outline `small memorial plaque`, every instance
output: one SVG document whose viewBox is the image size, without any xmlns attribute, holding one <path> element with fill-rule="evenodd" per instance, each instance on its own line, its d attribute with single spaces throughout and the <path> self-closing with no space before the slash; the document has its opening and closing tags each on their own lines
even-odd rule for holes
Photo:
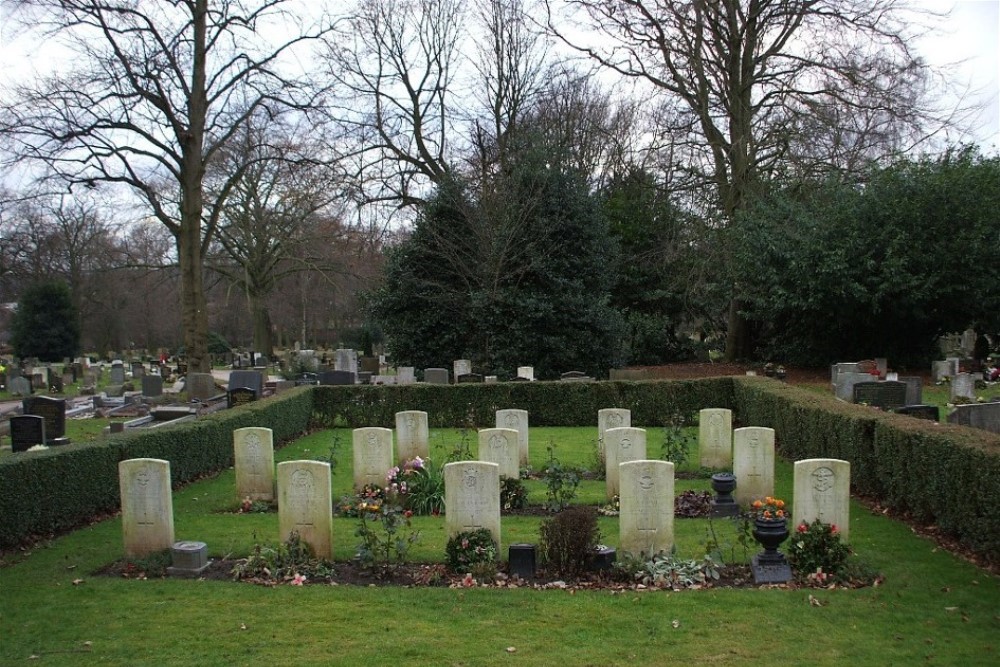
<svg viewBox="0 0 1000 667">
<path fill-rule="evenodd" d="M 228 391 L 228 407 L 233 408 L 252 403 L 257 400 L 257 394 L 253 389 L 246 387 L 238 387 Z"/>
</svg>

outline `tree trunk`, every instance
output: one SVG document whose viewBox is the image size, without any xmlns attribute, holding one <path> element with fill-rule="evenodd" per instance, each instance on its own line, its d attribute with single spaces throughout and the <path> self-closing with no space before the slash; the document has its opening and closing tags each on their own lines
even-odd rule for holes
<svg viewBox="0 0 1000 667">
<path fill-rule="evenodd" d="M 200 224 L 191 224 L 186 220 L 186 224 L 182 225 L 177 236 L 178 255 L 180 272 L 180 295 L 182 322 L 188 367 L 190 372 L 207 372 L 211 370 L 208 352 L 208 319 L 207 304 L 204 292 L 201 253 L 201 241 Z"/>
<path fill-rule="evenodd" d="M 253 342 L 254 348 L 257 352 L 265 355 L 269 359 L 273 358 L 273 346 L 272 331 L 270 315 L 263 296 L 250 294 L 250 298 L 253 323 Z"/>
<path fill-rule="evenodd" d="M 748 359 L 752 356 L 752 343 L 747 320 L 739 312 L 743 304 L 738 298 L 734 297 L 730 301 L 729 308 L 727 336 L 725 354 L 725 361 L 731 362 Z"/>
</svg>

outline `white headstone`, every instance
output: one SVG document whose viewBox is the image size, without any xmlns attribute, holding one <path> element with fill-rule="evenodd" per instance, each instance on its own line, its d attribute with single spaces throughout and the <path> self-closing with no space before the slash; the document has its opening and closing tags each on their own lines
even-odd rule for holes
<svg viewBox="0 0 1000 667">
<path fill-rule="evenodd" d="M 353 442 L 353 477 L 355 490 L 359 491 L 367 484 L 373 484 L 383 488 L 386 484 L 386 474 L 393 465 L 393 433 L 391 429 L 376 427 L 354 429 L 352 436 Z"/>
<path fill-rule="evenodd" d="M 458 533 L 484 528 L 490 531 L 498 546 L 501 538 L 500 522 L 499 466 L 494 463 L 479 461 L 460 461 L 444 465 L 446 530 L 449 539 Z"/>
<path fill-rule="evenodd" d="M 310 545 L 318 558 L 332 559 L 332 503 L 331 472 L 329 463 L 309 460 L 296 460 L 279 463 L 277 467 L 280 541 L 287 541 L 293 532 L 297 532 L 304 543 Z"/>
<path fill-rule="evenodd" d="M 810 524 L 817 519 L 824 523 L 836 525 L 844 541 L 849 539 L 850 462 L 834 459 L 807 459 L 795 462 L 794 473 L 793 523 L 790 529 L 794 532 L 797 526 L 803 523 Z"/>
<path fill-rule="evenodd" d="M 494 428 L 478 430 L 478 460 L 496 463 L 499 467 L 499 476 L 517 480 L 519 476 L 519 434 L 517 430 L 504 428 Z"/>
<path fill-rule="evenodd" d="M 598 410 L 598 447 L 601 455 L 604 455 L 605 449 L 605 432 L 611 428 L 631 427 L 631 415 L 630 410 L 619 408 L 606 408 Z"/>
<path fill-rule="evenodd" d="M 746 427 L 733 430 L 733 471 L 738 483 L 733 494 L 736 501 L 746 509 L 756 500 L 774 495 L 775 433 L 773 429 L 764 427 Z"/>
<path fill-rule="evenodd" d="M 396 426 L 395 435 L 396 456 L 398 464 L 418 458 L 425 459 L 429 457 L 429 431 L 428 414 L 423 411 L 402 411 L 395 414 L 395 422 Z"/>
<path fill-rule="evenodd" d="M 254 500 L 263 500 L 270 501 L 274 499 L 274 467 L 273 434 L 272 429 L 260 427 L 236 428 L 233 433 L 237 499 L 241 500 L 248 497 Z"/>
<path fill-rule="evenodd" d="M 415 368 L 411 366 L 397 367 L 396 384 L 410 384 L 415 383 Z"/>
<path fill-rule="evenodd" d="M 932 377 L 934 382 L 941 382 L 946 377 L 951 377 L 953 366 L 950 360 L 937 360 L 932 362 Z"/>
<path fill-rule="evenodd" d="M 619 512 L 619 551 L 637 556 L 644 554 L 649 557 L 660 552 L 669 552 L 674 546 L 673 528 L 674 518 L 674 464 L 666 461 L 638 460 L 620 464 L 621 487 Z"/>
<path fill-rule="evenodd" d="M 856 384 L 864 382 L 871 382 L 876 379 L 869 373 L 853 372 L 843 372 L 838 375 L 838 381 L 834 391 L 837 398 L 849 402 L 853 402 L 853 389 Z"/>
<path fill-rule="evenodd" d="M 356 350 L 351 349 L 337 349 L 335 355 L 335 365 L 334 370 L 358 373 L 358 362 Z"/>
<path fill-rule="evenodd" d="M 732 411 L 728 409 L 716 408 L 700 409 L 699 416 L 699 443 L 700 465 L 707 468 L 728 470 L 732 465 Z"/>
<path fill-rule="evenodd" d="M 459 377 L 463 375 L 467 375 L 472 373 L 472 365 L 471 360 L 463 359 L 453 361 L 453 376 L 456 382 Z"/>
<path fill-rule="evenodd" d="M 951 399 L 963 398 L 972 400 L 976 400 L 975 379 L 970 373 L 957 373 L 951 380 Z"/>
<path fill-rule="evenodd" d="M 496 411 L 495 424 L 497 428 L 513 429 L 518 431 L 518 441 L 519 445 L 518 454 L 518 462 L 520 467 L 527 467 L 529 464 L 529 416 L 527 410 L 513 409 L 506 409 Z"/>
<path fill-rule="evenodd" d="M 616 428 L 608 428 L 605 433 L 606 497 L 611 499 L 620 493 L 619 476 L 619 468 L 620 464 L 631 461 L 646 459 L 646 433 L 644 429 L 628 427 L 620 427 Z"/>
<path fill-rule="evenodd" d="M 530 381 L 534 381 L 534 370 L 533 366 L 521 366 L 517 368 L 517 377 L 524 378 Z"/>
<path fill-rule="evenodd" d="M 131 557 L 143 556 L 170 548 L 174 541 L 170 466 L 169 461 L 149 458 L 128 459 L 119 463 L 119 481 L 122 509 L 122 524 L 125 554 Z"/>
</svg>

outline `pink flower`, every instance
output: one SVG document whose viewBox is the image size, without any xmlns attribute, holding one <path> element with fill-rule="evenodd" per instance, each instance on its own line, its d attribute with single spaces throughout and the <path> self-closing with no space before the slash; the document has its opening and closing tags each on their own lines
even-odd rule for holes
<svg viewBox="0 0 1000 667">
<path fill-rule="evenodd" d="M 404 517 L 407 519 L 411 518 L 413 514 L 414 513 L 410 510 L 406 510 L 404 513 Z"/>
<path fill-rule="evenodd" d="M 475 579 L 472 577 L 471 573 L 467 573 L 461 582 L 464 587 L 473 587 L 476 583 Z"/>
<path fill-rule="evenodd" d="M 291 581 L 291 585 L 298 586 L 302 586 L 308 578 L 304 575 L 296 573 Z"/>
<path fill-rule="evenodd" d="M 422 468 L 424 464 L 424 462 L 419 456 L 415 458 L 414 458 L 411 463 L 413 468 Z"/>
<path fill-rule="evenodd" d="M 838 529 L 835 523 L 830 525 L 830 530 L 831 534 L 836 534 L 838 533 Z"/>
<path fill-rule="evenodd" d="M 802 533 L 807 532 L 808 528 L 806 524 L 804 523 L 800 523 L 797 528 L 797 532 Z"/>
</svg>

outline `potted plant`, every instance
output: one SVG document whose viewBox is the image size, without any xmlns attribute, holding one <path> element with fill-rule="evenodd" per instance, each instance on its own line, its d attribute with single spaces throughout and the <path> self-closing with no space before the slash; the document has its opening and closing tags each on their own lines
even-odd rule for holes
<svg viewBox="0 0 1000 667">
<path fill-rule="evenodd" d="M 764 548 L 764 552 L 758 555 L 758 560 L 763 563 L 785 563 L 784 556 L 777 549 L 788 537 L 787 514 L 784 500 L 768 496 L 763 500 L 754 501 L 751 512 L 754 522 L 753 537 Z"/>
</svg>

